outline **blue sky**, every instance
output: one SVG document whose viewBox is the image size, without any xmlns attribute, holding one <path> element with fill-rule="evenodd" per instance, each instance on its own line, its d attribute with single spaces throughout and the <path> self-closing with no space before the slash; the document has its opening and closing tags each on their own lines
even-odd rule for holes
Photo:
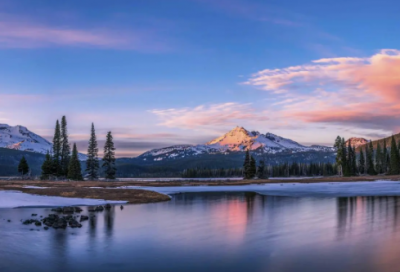
<svg viewBox="0 0 400 272">
<path fill-rule="evenodd" d="M 180 143 L 196 144 L 206 142 L 238 125 L 265 133 L 270 132 L 308 144 L 331 144 L 338 133 L 344 137 L 361 136 L 372 139 L 398 132 L 400 80 L 400 37 L 400 4 L 396 1 L 327 1 L 305 0 L 301 1 L 221 0 L 172 0 L 102 1 L 0 0 L 0 122 L 12 125 L 20 124 L 41 135 L 51 137 L 55 120 L 63 115 L 67 115 L 71 137 L 84 152 L 92 120 L 95 124 L 100 140 L 108 130 L 113 131 L 120 156 L 135 156 L 150 148 Z"/>
</svg>

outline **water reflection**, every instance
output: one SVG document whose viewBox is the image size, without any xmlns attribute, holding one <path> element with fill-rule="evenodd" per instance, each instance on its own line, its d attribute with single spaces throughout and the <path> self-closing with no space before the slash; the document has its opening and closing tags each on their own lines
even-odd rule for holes
<svg viewBox="0 0 400 272">
<path fill-rule="evenodd" d="M 362 226 L 364 232 L 372 232 L 376 230 L 383 229 L 394 232 L 398 230 L 400 216 L 399 201 L 399 197 L 348 197 L 344 198 L 337 198 L 336 204 L 337 204 L 337 239 L 343 239 L 352 234 L 353 231 L 357 231 L 358 227 Z"/>
<path fill-rule="evenodd" d="M 10 246 L 6 249 L 0 249 L 0 267 L 5 271 L 47 271 L 133 271 L 273 271 L 285 272 L 292 271 L 395 271 L 400 265 L 400 233 L 399 222 L 400 218 L 399 197 L 304 198 L 264 196 L 248 192 L 238 193 L 189 193 L 176 195 L 170 202 L 138 205 L 126 205 L 122 211 L 119 206 L 97 213 L 89 213 L 85 207 L 83 214 L 90 214 L 89 220 L 84 222 L 82 229 L 53 230 L 30 233 L 29 228 L 21 224 L 9 225 L 0 222 L 3 243 Z M 32 209 L 9 210 L 0 210 L 0 218 L 9 218 L 16 222 L 32 214 Z M 44 262 L 48 270 L 41 268 Z M 44 210 L 36 209 L 39 214 Z"/>
</svg>

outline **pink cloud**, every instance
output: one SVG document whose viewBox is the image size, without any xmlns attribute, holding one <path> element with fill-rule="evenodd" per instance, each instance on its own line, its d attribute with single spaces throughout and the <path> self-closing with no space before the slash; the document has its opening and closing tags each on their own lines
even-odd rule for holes
<svg viewBox="0 0 400 272">
<path fill-rule="evenodd" d="M 265 121 L 269 119 L 262 113 L 257 112 L 248 104 L 231 103 L 227 103 L 208 105 L 201 105 L 194 108 L 169 109 L 161 110 L 152 110 L 151 112 L 159 117 L 162 121 L 161 125 L 168 127 L 172 127 L 186 129 L 192 129 L 208 127 L 228 126 L 237 125 L 235 122 L 239 122 L 244 120 L 251 121 Z"/>
<path fill-rule="evenodd" d="M 162 51 L 167 50 L 167 46 L 163 43 L 157 40 L 156 35 L 150 31 L 137 30 L 135 31 L 118 31 L 110 29 L 100 28 L 80 29 L 69 27 L 60 27 L 51 25 L 47 25 L 9 18 L 5 20 L 0 20 L 0 48 L 36 48 L 58 46 L 73 46 L 121 49 L 144 51 Z"/>
<path fill-rule="evenodd" d="M 364 58 L 344 57 L 319 59 L 308 64 L 280 69 L 266 69 L 255 74 L 245 83 L 257 87 L 281 97 L 281 101 L 275 103 L 281 107 L 280 111 L 281 117 L 312 123 L 334 123 L 347 125 L 351 124 L 366 128 L 376 128 L 397 130 L 400 126 L 397 124 L 400 117 L 400 62 L 400 50 L 385 49 L 372 56 Z"/>
</svg>

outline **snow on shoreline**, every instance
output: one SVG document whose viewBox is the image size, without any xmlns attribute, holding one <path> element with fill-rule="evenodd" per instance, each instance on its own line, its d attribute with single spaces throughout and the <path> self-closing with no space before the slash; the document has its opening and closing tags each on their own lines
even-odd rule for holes
<svg viewBox="0 0 400 272">
<path fill-rule="evenodd" d="M 0 191 L 0 208 L 6 208 L 29 207 L 45 207 L 68 206 L 79 206 L 102 205 L 107 203 L 114 204 L 121 204 L 128 203 L 125 201 L 111 201 L 94 199 L 72 198 L 53 196 L 46 196 L 36 195 L 24 193 L 17 191 Z"/>
<path fill-rule="evenodd" d="M 201 192 L 255 192 L 263 195 L 272 196 L 305 197 L 344 197 L 367 196 L 400 196 L 400 181 L 375 181 L 373 182 L 337 182 L 315 183 L 286 183 L 264 184 L 237 185 L 225 186 L 187 186 L 165 187 L 128 186 L 118 187 L 121 189 L 140 189 L 153 191 L 169 195 L 180 193 Z"/>
</svg>

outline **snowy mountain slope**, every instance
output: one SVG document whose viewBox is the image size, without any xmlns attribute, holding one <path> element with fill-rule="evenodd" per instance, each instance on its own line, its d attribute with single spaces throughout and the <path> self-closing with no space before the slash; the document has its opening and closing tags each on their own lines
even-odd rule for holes
<svg viewBox="0 0 400 272">
<path fill-rule="evenodd" d="M 17 150 L 35 152 L 45 154 L 52 149 L 52 144 L 43 138 L 36 134 L 30 131 L 25 127 L 17 125 L 13 127 L 6 124 L 0 124 L 0 147 Z"/>
<path fill-rule="evenodd" d="M 10 149 L 33 152 L 43 154 L 45 154 L 52 151 L 52 144 L 48 141 L 40 136 L 28 130 L 26 127 L 18 125 L 16 126 L 10 126 L 6 124 L 0 124 L 0 147 Z M 83 154 L 79 153 L 79 160 L 86 160 L 87 156 Z"/>
<path fill-rule="evenodd" d="M 334 151 L 333 148 L 321 146 L 312 146 L 310 147 L 304 146 L 292 140 L 288 139 L 269 133 L 264 134 L 254 131 L 250 132 L 242 127 L 237 127 L 229 132 L 203 145 L 179 145 L 158 149 L 154 149 L 144 153 L 138 157 L 145 161 L 159 161 L 177 158 L 182 158 L 190 156 L 194 156 L 204 154 L 227 154 L 231 152 L 236 152 L 245 151 L 249 149 L 257 153 L 263 152 L 268 154 L 273 154 L 281 152 L 305 152 L 309 151 L 330 152 Z"/>
</svg>

